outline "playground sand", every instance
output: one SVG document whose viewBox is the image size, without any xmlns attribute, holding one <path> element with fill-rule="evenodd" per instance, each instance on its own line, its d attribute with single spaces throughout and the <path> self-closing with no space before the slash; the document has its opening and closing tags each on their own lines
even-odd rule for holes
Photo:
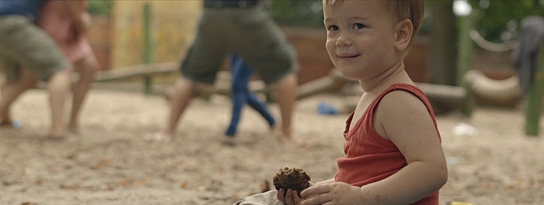
<svg viewBox="0 0 544 205">
<path fill-rule="evenodd" d="M 142 140 L 146 133 L 157 131 L 165 124 L 168 110 L 166 98 L 159 96 L 146 96 L 141 93 L 101 89 L 93 89 L 90 94 L 82 116 L 81 139 L 74 141 L 54 141 L 45 139 L 49 122 L 49 112 L 47 108 L 47 96 L 43 90 L 32 90 L 21 97 L 14 107 L 13 115 L 22 122 L 22 129 L 0 128 L 0 204 L 26 204 L 41 205 L 56 204 L 180 204 L 184 205 L 215 204 L 230 204 L 243 197 L 259 191 L 264 180 L 270 182 L 277 171 L 285 167 L 295 167 L 304 169 L 314 182 L 333 177 L 336 169 L 335 160 L 342 155 L 342 133 L 347 114 L 320 115 L 315 111 L 319 103 L 324 101 L 339 108 L 346 99 L 331 94 L 321 94 L 300 100 L 297 105 L 294 119 L 296 136 L 309 143 L 305 148 L 292 145 L 282 146 L 277 142 L 276 134 L 269 131 L 264 120 L 249 108 L 245 108 L 239 128 L 238 146 L 221 145 L 219 138 L 226 127 L 230 114 L 230 102 L 225 96 L 213 96 L 207 101 L 199 99 L 194 101 L 183 117 L 176 140 L 166 143 L 152 143 Z M 523 134 L 524 116 L 521 108 L 509 109 L 477 107 L 470 119 L 456 112 L 437 117 L 449 166 L 449 180 L 441 191 L 441 204 L 452 202 L 468 202 L 475 205 L 494 204 L 544 204 L 544 137 L 528 137 Z M 279 112 L 273 103 L 270 107 L 277 117 Z"/>
</svg>

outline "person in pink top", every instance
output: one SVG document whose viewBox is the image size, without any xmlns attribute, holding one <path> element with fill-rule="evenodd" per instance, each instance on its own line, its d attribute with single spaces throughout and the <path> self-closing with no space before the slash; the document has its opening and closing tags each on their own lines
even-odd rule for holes
<svg viewBox="0 0 544 205">
<path fill-rule="evenodd" d="M 84 101 L 94 79 L 96 71 L 99 70 L 99 66 L 89 42 L 85 36 L 90 22 L 90 16 L 87 12 L 88 0 L 76 0 L 72 1 L 60 0 L 46 0 L 41 8 L 35 23 L 52 38 L 68 60 L 73 63 L 74 71 L 78 73 L 78 79 L 73 88 L 72 110 L 68 124 L 68 129 L 74 134 L 79 134 L 79 115 Z M 11 117 L 8 112 L 3 118 L 4 121 L 11 121 Z M 28 83 L 35 84 L 36 80 L 29 80 Z M 33 85 L 27 87 L 30 89 Z"/>
<path fill-rule="evenodd" d="M 305 205 L 332 204 L 336 205 L 359 204 L 404 204 L 439 205 L 439 189 L 446 183 L 448 175 L 446 162 L 441 143 L 440 135 L 432 108 L 424 93 L 416 86 L 405 70 L 403 61 L 409 51 L 415 35 L 419 29 L 424 15 L 424 0 L 353 1 L 347 0 L 323 0 L 324 23 L 327 31 L 326 49 L 332 61 L 341 74 L 349 79 L 358 80 L 364 92 L 360 98 L 356 108 L 347 119 L 344 134 L 344 156 L 336 160 L 338 168 L 334 178 L 316 183 L 299 193 L 290 189 L 268 192 L 263 194 L 251 196 L 237 203 L 238 205 L 261 204 L 262 199 L 270 199 L 274 195 L 272 202 L 267 204 Z"/>
<path fill-rule="evenodd" d="M 99 69 L 99 65 L 88 40 L 86 37 L 86 33 L 90 24 L 90 16 L 87 10 L 88 4 L 88 0 L 76 0 L 72 1 L 60 0 L 46 0 L 37 20 L 37 24 L 56 41 L 58 46 L 60 47 L 67 59 L 71 61 L 74 65 L 74 71 L 79 74 L 79 78 L 73 88 L 72 108 L 68 127 L 71 132 L 75 134 L 79 134 L 79 115 L 85 99 L 93 81 L 95 74 Z M 69 12 L 76 12 L 80 17 L 81 21 L 76 21 L 76 19 L 70 17 L 75 15 Z M 77 31 L 83 31 L 82 33 Z"/>
</svg>

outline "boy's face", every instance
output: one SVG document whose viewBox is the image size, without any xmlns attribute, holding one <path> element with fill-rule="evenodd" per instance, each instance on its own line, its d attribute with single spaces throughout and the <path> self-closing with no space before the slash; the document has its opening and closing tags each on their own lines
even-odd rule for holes
<svg viewBox="0 0 544 205">
<path fill-rule="evenodd" d="M 396 36 L 394 24 L 389 11 L 382 1 L 358 1 L 347 0 L 336 4 L 334 7 L 324 5 L 324 22 L 327 33 L 326 49 L 333 63 L 336 67 L 345 77 L 356 80 L 367 80 L 375 77 L 392 67 L 400 60 L 399 54 L 394 45 Z"/>
</svg>

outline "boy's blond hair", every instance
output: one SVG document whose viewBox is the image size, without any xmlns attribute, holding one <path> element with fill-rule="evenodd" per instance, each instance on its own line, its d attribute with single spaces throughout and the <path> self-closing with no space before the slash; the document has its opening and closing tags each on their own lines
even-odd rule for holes
<svg viewBox="0 0 544 205">
<path fill-rule="evenodd" d="M 408 19 L 412 21 L 414 31 L 411 40 L 410 45 L 413 41 L 414 37 L 417 33 L 421 27 L 421 24 L 425 13 L 424 0 L 376 0 L 385 3 L 386 8 L 389 9 L 391 15 L 393 20 L 397 23 L 403 20 Z M 336 4 L 341 3 L 349 0 L 323 0 L 323 5 L 334 7 Z"/>
</svg>

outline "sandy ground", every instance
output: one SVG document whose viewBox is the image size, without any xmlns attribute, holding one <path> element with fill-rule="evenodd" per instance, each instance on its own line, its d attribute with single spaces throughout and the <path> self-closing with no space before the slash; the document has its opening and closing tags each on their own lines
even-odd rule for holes
<svg viewBox="0 0 544 205">
<path fill-rule="evenodd" d="M 167 114 L 167 101 L 162 96 L 146 96 L 139 93 L 102 89 L 94 89 L 90 94 L 88 103 L 83 113 L 81 138 L 76 141 L 52 141 L 44 138 L 49 124 L 49 114 L 46 103 L 47 97 L 42 90 L 33 90 L 25 94 L 16 104 L 13 113 L 24 125 L 21 129 L 0 128 L 0 204 L 32 204 L 36 205 L 63 204 L 231 204 L 238 199 L 258 191 L 265 180 L 270 181 L 278 169 L 285 167 L 303 168 L 316 181 L 332 178 L 336 169 L 335 159 L 342 156 L 343 139 L 341 134 L 347 114 L 323 116 L 317 113 L 316 108 L 319 101 L 341 106 L 346 99 L 330 94 L 317 95 L 299 101 L 296 108 L 295 122 L 297 136 L 305 139 L 309 145 L 303 148 L 295 146 L 279 146 L 274 133 L 270 132 L 264 120 L 248 108 L 244 111 L 238 134 L 239 145 L 233 147 L 221 144 L 218 139 L 226 127 L 230 114 L 230 103 L 225 96 L 213 96 L 210 101 L 195 100 L 184 116 L 175 140 L 168 143 L 150 143 L 143 140 L 143 135 L 158 130 L 164 125 Z M 528 137 L 523 134 L 524 119 L 521 108 L 505 109 L 478 107 L 471 118 L 467 118 L 456 112 L 437 117 L 449 166 L 449 181 L 441 191 L 441 205 L 453 201 L 470 202 L 475 205 L 494 204 L 544 204 L 544 137 Z M 271 110 L 278 117 L 278 108 L 272 103 Z"/>
</svg>

